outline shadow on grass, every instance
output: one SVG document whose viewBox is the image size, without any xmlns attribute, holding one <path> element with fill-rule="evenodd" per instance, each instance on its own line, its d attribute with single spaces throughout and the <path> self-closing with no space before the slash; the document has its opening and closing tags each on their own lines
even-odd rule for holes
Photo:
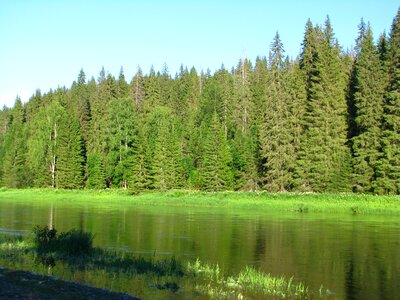
<svg viewBox="0 0 400 300">
<path fill-rule="evenodd" d="M 61 261 L 66 263 L 76 269 L 84 269 L 89 268 L 102 269 L 107 271 L 111 271 L 125 272 L 129 274 L 150 274 L 158 276 L 176 276 L 180 277 L 184 275 L 183 266 L 174 257 L 163 259 L 147 258 L 134 256 L 134 254 L 113 252 L 93 247 L 93 234 L 73 229 L 73 230 L 58 234 L 55 228 L 51 229 L 46 226 L 44 227 L 36 227 L 33 231 L 33 250 L 36 255 L 34 260 L 48 267 L 54 267 L 57 261 Z"/>
<path fill-rule="evenodd" d="M 58 234 L 56 230 L 45 227 L 36 227 L 30 240 L 19 237 L 14 237 L 7 241 L 0 239 L 0 257 L 12 260 L 19 259 L 21 255 L 27 254 L 29 259 L 34 259 L 35 264 L 43 265 L 48 269 L 55 267 L 58 263 L 73 270 L 98 271 L 114 275 L 124 273 L 130 278 L 140 275 L 149 276 L 144 279 L 155 283 L 150 285 L 148 281 L 146 285 L 162 291 L 168 290 L 173 293 L 179 290 L 193 291 L 193 295 L 198 294 L 220 299 L 262 298 L 267 297 L 304 299 L 310 296 L 308 289 L 302 282 L 294 283 L 292 278 L 288 280 L 283 277 L 275 277 L 248 267 L 237 275 L 228 276 L 222 272 L 218 265 L 212 265 L 204 264 L 197 259 L 195 263 L 188 262 L 184 263 L 177 261 L 174 257 L 161 259 L 138 257 L 130 253 L 113 252 L 97 248 L 92 245 L 93 235 L 80 231 L 74 230 Z M 324 295 L 320 291 L 319 296 Z"/>
</svg>

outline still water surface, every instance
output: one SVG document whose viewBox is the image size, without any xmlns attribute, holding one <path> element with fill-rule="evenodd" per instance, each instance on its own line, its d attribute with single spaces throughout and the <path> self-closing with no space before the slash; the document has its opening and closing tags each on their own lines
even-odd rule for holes
<svg viewBox="0 0 400 300">
<path fill-rule="evenodd" d="M 0 234 L 23 234 L 28 232 L 36 225 L 43 225 L 53 222 L 58 231 L 64 231 L 74 228 L 81 228 L 95 234 L 95 246 L 124 251 L 128 251 L 143 255 L 172 256 L 184 260 L 200 258 L 202 262 L 217 263 L 227 273 L 236 273 L 247 264 L 274 275 L 294 276 L 295 281 L 301 281 L 312 290 L 318 290 L 322 284 L 331 294 L 330 299 L 400 299 L 400 219 L 396 217 L 382 217 L 296 213 L 278 213 L 255 211 L 245 212 L 217 209 L 172 208 L 114 204 L 110 205 L 80 204 L 67 203 L 43 204 L 31 202 L 17 202 L 9 200 L 0 202 Z"/>
</svg>

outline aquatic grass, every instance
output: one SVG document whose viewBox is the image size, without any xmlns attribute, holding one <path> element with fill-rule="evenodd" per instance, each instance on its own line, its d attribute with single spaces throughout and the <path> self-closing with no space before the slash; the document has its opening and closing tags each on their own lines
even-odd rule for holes
<svg viewBox="0 0 400 300">
<path fill-rule="evenodd" d="M 4 235 L 0 235 L 0 251 L 18 251 L 25 250 L 31 247 L 32 247 L 32 243 L 30 241 L 24 240 L 22 236 L 16 235 L 17 236 Z"/>
<path fill-rule="evenodd" d="M 308 288 L 301 282 L 295 283 L 293 278 L 287 279 L 282 276 L 278 277 L 267 274 L 248 266 L 237 275 L 229 276 L 224 275 L 218 265 L 211 265 L 202 263 L 198 258 L 194 263 L 187 262 L 187 270 L 189 274 L 193 274 L 197 279 L 196 289 L 200 292 L 207 294 L 210 298 L 237 299 L 243 299 L 257 295 L 272 296 L 283 298 L 307 298 L 309 294 Z"/>
</svg>

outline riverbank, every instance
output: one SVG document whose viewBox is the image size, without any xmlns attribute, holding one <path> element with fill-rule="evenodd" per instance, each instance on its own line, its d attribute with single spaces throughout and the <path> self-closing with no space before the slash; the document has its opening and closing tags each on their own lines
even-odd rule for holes
<svg viewBox="0 0 400 300">
<path fill-rule="evenodd" d="M 293 277 L 289 278 L 267 274 L 247 266 L 237 274 L 226 275 L 218 265 L 203 264 L 200 260 L 181 262 L 172 257 L 157 259 L 153 257 L 147 258 L 124 252 L 113 252 L 92 246 L 90 233 L 74 230 L 57 234 L 57 229 L 50 229 L 46 227 L 35 227 L 30 237 L 15 236 L 15 237 L 0 236 L 0 265 L 11 265 L 6 269 L 0 269 L 0 299 L 138 299 L 126 294 L 127 290 L 134 289 L 130 294 L 137 294 L 145 299 L 174 299 L 183 295 L 188 299 L 253 299 L 274 297 L 274 299 L 308 299 L 311 294 L 322 296 L 327 293 L 322 289 L 311 292 L 304 283 L 295 281 Z M 78 276 L 83 270 L 91 280 L 98 282 L 94 285 L 116 291 L 112 292 L 70 281 L 59 280 L 53 275 L 64 277 L 66 272 L 71 272 Z M 82 241 L 89 239 L 88 247 L 82 246 Z M 125 280 L 125 285 L 120 286 L 116 281 Z M 21 270 L 16 271 L 14 269 L 31 270 L 37 274 Z M 45 272 L 54 276 L 39 275 Z M 76 252 L 77 247 L 81 250 Z"/>
<path fill-rule="evenodd" d="M 350 194 L 282 193 L 252 192 L 222 192 L 210 193 L 195 191 L 178 190 L 163 192 L 147 192 L 137 195 L 125 190 L 72 190 L 50 189 L 0 189 L 0 201 L 6 200 L 19 201 L 61 202 L 65 204 L 92 203 L 99 205 L 125 204 L 134 205 L 165 206 L 184 207 L 217 208 L 263 211 L 281 211 L 301 213 L 335 213 L 358 214 L 387 215 L 400 215 L 400 196 L 381 196 L 358 194 Z"/>
<path fill-rule="evenodd" d="M 126 294 L 113 292 L 104 289 L 96 288 L 72 282 L 60 280 L 50 276 L 40 275 L 25 271 L 13 270 L 0 268 L 0 299 L 72 299 L 121 300 L 133 300 L 138 299 Z"/>
</svg>

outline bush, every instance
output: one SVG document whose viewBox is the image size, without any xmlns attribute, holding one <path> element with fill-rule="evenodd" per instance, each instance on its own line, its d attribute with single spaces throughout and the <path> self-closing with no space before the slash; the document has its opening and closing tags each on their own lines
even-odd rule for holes
<svg viewBox="0 0 400 300">
<path fill-rule="evenodd" d="M 51 229 L 47 226 L 42 227 L 38 226 L 34 227 L 33 232 L 34 237 L 33 238 L 34 244 L 36 248 L 39 252 L 48 252 L 53 251 L 56 247 L 56 239 L 57 233 L 56 229 Z"/>
<path fill-rule="evenodd" d="M 93 249 L 93 234 L 88 232 L 84 232 L 81 230 L 72 229 L 74 230 L 59 234 L 58 241 L 60 250 L 69 255 L 75 255 L 90 254 Z"/>
<path fill-rule="evenodd" d="M 51 229 L 47 226 L 42 227 L 36 226 L 33 231 L 34 237 L 34 245 L 38 252 L 43 253 L 50 252 L 54 252 L 67 255 L 73 255 L 73 256 L 90 254 L 93 249 L 93 234 L 79 230 L 73 229 L 67 232 L 63 232 L 57 235 L 57 230 L 53 228 Z"/>
</svg>

